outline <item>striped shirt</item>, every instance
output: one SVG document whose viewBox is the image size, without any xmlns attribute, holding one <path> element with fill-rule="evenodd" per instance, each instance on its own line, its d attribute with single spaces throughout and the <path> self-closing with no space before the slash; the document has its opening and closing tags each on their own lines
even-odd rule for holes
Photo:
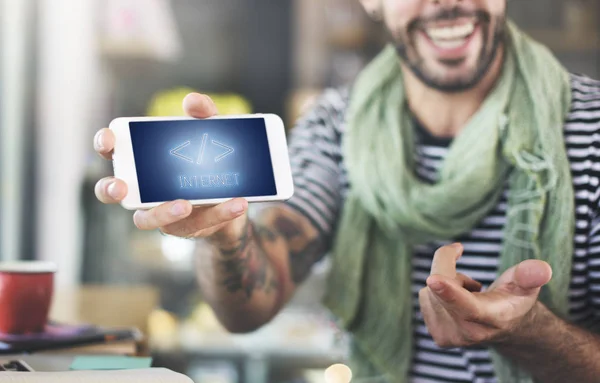
<svg viewBox="0 0 600 383">
<path fill-rule="evenodd" d="M 565 144 L 572 174 L 576 203 L 576 226 L 570 296 L 570 313 L 573 322 L 587 326 L 600 323 L 600 217 L 599 213 L 600 179 L 600 81 L 572 74 L 571 81 L 573 99 L 570 113 L 564 127 Z M 310 112 L 302 118 L 292 132 L 290 139 L 290 154 L 296 191 L 288 204 L 311 220 L 328 240 L 333 236 L 349 185 L 340 143 L 346 128 L 346 111 L 349 99 L 349 90 L 327 90 Z M 414 300 L 414 329 L 415 349 L 411 372 L 411 381 L 419 383 L 448 382 L 469 382 L 486 383 L 497 382 L 489 351 L 483 347 L 444 349 L 438 347 L 427 330 L 419 308 L 418 291 L 425 286 L 435 250 L 446 243 L 439 242 L 417 247 L 413 260 L 412 289 Z M 479 281 L 487 288 L 496 278 L 507 209 L 507 188 L 497 205 L 480 224 L 469 233 L 455 240 L 464 244 L 464 254 L 458 261 L 457 270 Z M 426 182 L 435 182 L 440 167 L 449 150 L 451 140 L 435 138 L 420 128 L 415 149 L 416 172 Z"/>
</svg>

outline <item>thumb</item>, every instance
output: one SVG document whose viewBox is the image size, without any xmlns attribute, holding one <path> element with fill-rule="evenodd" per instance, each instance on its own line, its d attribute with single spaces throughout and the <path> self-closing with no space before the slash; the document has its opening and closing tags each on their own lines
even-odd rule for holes
<svg viewBox="0 0 600 383">
<path fill-rule="evenodd" d="M 535 260 L 526 260 L 508 270 L 500 279 L 506 279 L 503 287 L 513 294 L 525 296 L 538 293 L 540 288 L 549 282 L 552 276 L 552 270 L 549 264 L 543 261 Z"/>
<path fill-rule="evenodd" d="M 186 114 L 191 117 L 198 118 L 208 118 L 218 114 L 217 108 L 212 99 L 208 96 L 203 94 L 195 93 L 190 93 L 184 98 L 183 103 L 183 108 Z"/>
</svg>

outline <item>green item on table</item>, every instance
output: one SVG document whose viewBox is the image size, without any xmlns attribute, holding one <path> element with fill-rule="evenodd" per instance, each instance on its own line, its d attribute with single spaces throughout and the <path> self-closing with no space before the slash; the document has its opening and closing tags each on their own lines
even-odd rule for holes
<svg viewBox="0 0 600 383">
<path fill-rule="evenodd" d="M 137 357 L 115 356 L 76 356 L 74 359 L 70 367 L 71 370 L 114 370 L 137 369 L 150 368 L 152 363 L 152 358 L 148 357 Z"/>
</svg>

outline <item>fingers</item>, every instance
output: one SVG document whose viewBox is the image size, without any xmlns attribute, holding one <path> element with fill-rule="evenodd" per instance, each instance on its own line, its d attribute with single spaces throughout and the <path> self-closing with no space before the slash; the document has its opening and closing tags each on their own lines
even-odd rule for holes
<svg viewBox="0 0 600 383">
<path fill-rule="evenodd" d="M 427 285 L 432 293 L 447 310 L 457 315 L 474 320 L 479 317 L 479 306 L 475 295 L 468 291 L 455 279 L 440 275 L 432 275 L 426 280 Z"/>
<path fill-rule="evenodd" d="M 138 210 L 134 215 L 134 222 L 137 227 L 142 230 L 153 230 L 173 223 L 181 220 L 189 216 L 192 212 L 192 206 L 189 201 L 177 200 L 176 201 L 168 202 L 161 205 L 150 210 L 146 211 Z"/>
<path fill-rule="evenodd" d="M 442 275 L 451 278 L 456 278 L 456 263 L 462 254 L 463 248 L 461 244 L 456 243 L 456 244 L 445 246 L 438 249 L 434 255 L 431 271 L 431 275 Z"/>
<path fill-rule="evenodd" d="M 515 282 L 520 288 L 528 290 L 540 288 L 549 282 L 552 277 L 552 269 L 548 263 L 537 260 L 526 260 L 516 266 L 515 275 Z"/>
<path fill-rule="evenodd" d="M 537 260 L 526 260 L 509 269 L 500 276 L 492 287 L 517 295 L 526 296 L 538 293 L 540 288 L 549 282 L 552 276 L 552 270 L 549 264 L 545 262 Z"/>
<path fill-rule="evenodd" d="M 187 201 L 181 200 L 166 203 L 147 211 L 137 211 L 134 215 L 134 222 L 139 229 L 144 230 L 153 230 L 160 228 L 167 234 L 185 237 L 191 236 L 200 231 L 225 223 L 242 215 L 246 212 L 248 205 L 247 201 L 243 199 L 235 199 L 212 207 L 193 209 L 191 204 Z"/>
<path fill-rule="evenodd" d="M 112 204 L 121 202 L 126 196 L 128 191 L 126 183 L 121 180 L 117 179 L 113 177 L 108 177 L 98 181 L 95 187 L 95 194 L 98 200 L 106 204 Z"/>
<path fill-rule="evenodd" d="M 112 159 L 112 154 L 115 144 L 115 137 L 113 133 L 110 129 L 104 128 L 97 132 L 94 138 L 94 150 L 104 158 L 108 160 Z"/>
<path fill-rule="evenodd" d="M 216 106 L 210 97 L 206 95 L 201 94 L 197 93 L 190 93 L 184 98 L 183 103 L 183 108 L 186 114 L 191 117 L 198 118 L 206 118 L 214 116 L 218 113 Z"/>
<path fill-rule="evenodd" d="M 247 211 L 248 203 L 244 198 L 237 198 L 212 207 L 196 209 L 184 220 L 173 223 L 164 227 L 163 231 L 168 234 L 186 237 L 191 236 L 196 236 L 201 231 L 216 227 L 242 216 Z"/>
<path fill-rule="evenodd" d="M 218 113 L 216 106 L 212 100 L 208 96 L 196 93 L 190 93 L 183 99 L 183 107 L 185 111 L 189 116 L 197 118 L 206 118 L 214 116 Z M 110 160 L 115 146 L 115 137 L 112 131 L 108 128 L 104 128 L 97 132 L 94 138 L 94 149 L 104 158 Z"/>
<path fill-rule="evenodd" d="M 463 288 L 464 288 L 471 292 L 480 292 L 482 288 L 482 284 L 479 282 L 473 279 L 472 278 L 461 273 L 457 273 L 456 279 L 462 284 Z"/>
</svg>

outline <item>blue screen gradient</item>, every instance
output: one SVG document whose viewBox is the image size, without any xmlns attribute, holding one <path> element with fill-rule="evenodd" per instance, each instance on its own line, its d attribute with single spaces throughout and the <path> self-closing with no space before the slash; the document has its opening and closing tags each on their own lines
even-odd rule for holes
<svg viewBox="0 0 600 383">
<path fill-rule="evenodd" d="M 260 196 L 274 196 L 277 192 L 264 119 L 260 118 L 240 119 L 189 120 L 171 121 L 146 121 L 130 122 L 130 131 L 137 173 L 141 202 L 145 203 L 160 202 L 181 199 L 192 200 Z"/>
</svg>

